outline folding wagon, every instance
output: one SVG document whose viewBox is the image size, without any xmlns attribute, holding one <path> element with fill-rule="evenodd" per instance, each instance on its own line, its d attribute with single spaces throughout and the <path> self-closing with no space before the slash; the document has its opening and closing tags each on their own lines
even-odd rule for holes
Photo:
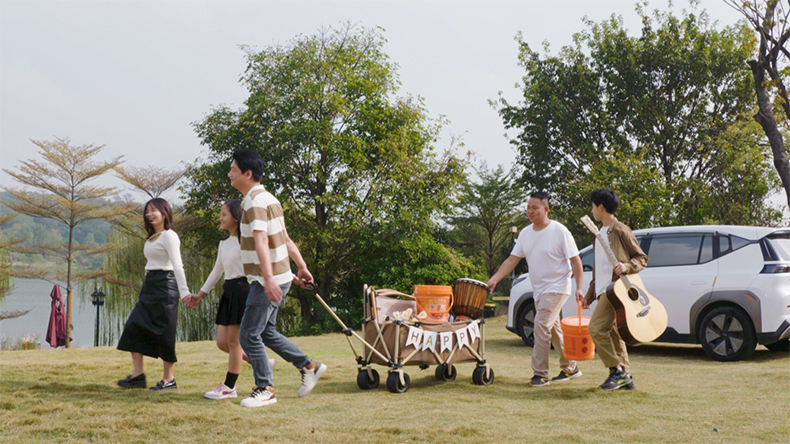
<svg viewBox="0 0 790 444">
<path fill-rule="evenodd" d="M 435 374 L 436 378 L 443 381 L 454 381 L 458 372 L 453 364 L 463 362 L 477 362 L 471 378 L 476 385 L 491 385 L 494 379 L 494 372 L 485 359 L 485 320 L 481 318 L 437 324 L 424 322 L 407 314 L 418 312 L 414 296 L 388 289 L 376 290 L 371 286 L 365 285 L 363 289 L 364 301 L 364 316 L 361 327 L 361 335 L 346 326 L 320 296 L 316 297 L 343 329 L 358 365 L 357 385 L 363 390 L 376 389 L 380 381 L 379 373 L 371 366 L 375 364 L 387 367 L 386 389 L 394 393 L 404 393 L 410 388 L 410 377 L 404 370 L 404 366 L 413 365 L 425 370 L 432 365 L 436 365 Z M 350 337 L 355 336 L 362 344 L 362 354 L 358 353 Z"/>
</svg>

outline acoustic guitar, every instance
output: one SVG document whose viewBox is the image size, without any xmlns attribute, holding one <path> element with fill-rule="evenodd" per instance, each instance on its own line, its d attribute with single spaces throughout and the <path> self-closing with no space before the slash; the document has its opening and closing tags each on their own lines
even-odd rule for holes
<svg viewBox="0 0 790 444">
<path fill-rule="evenodd" d="M 606 292 L 607 298 L 615 310 L 617 328 L 621 338 L 629 345 L 637 345 L 641 343 L 651 342 L 660 336 L 666 328 L 668 319 L 664 306 L 653 296 L 648 293 L 638 275 L 634 274 L 628 275 L 622 274 L 619 279 L 608 285 Z M 592 220 L 586 214 L 580 221 L 594 234 L 604 248 L 607 256 L 613 266 L 618 262 L 606 239 Z"/>
</svg>

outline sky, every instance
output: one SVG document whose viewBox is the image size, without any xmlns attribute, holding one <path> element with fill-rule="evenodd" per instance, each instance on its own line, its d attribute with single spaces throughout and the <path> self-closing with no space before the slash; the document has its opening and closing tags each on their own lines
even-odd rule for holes
<svg viewBox="0 0 790 444">
<path fill-rule="evenodd" d="M 633 0 L 413 1 L 20 1 L 0 0 L 0 167 L 14 170 L 21 160 L 36 158 L 38 148 L 29 141 L 69 137 L 74 144 L 105 145 L 101 160 L 123 155 L 127 165 L 173 168 L 206 156 L 192 125 L 219 104 L 240 108 L 248 93 L 238 81 L 246 66 L 240 44 L 262 49 L 350 21 L 368 28 L 381 27 L 387 41 L 384 50 L 397 65 L 402 95 L 421 96 L 431 117 L 445 116 L 450 122 L 436 147 L 448 148 L 451 136 L 461 136 L 467 150 L 475 151 L 477 161 L 512 166 L 516 153 L 507 140 L 501 118 L 488 102 L 500 93 L 510 102 L 518 102 L 518 88 L 523 71 L 517 64 L 517 32 L 535 50 L 548 41 L 553 53 L 571 42 L 572 34 L 584 30 L 583 16 L 598 22 L 613 14 L 622 15 L 626 27 L 634 36 L 642 26 Z M 700 5 L 720 27 L 736 23 L 741 17 L 719 0 L 701 0 Z M 17 186 L 11 177 L 0 171 L 0 186 Z M 668 1 L 650 1 L 649 9 L 668 9 Z M 124 187 L 119 180 L 106 176 L 102 184 Z M 675 2 L 673 11 L 690 8 L 685 0 Z M 173 190 L 164 197 L 177 200 L 180 194 Z"/>
</svg>

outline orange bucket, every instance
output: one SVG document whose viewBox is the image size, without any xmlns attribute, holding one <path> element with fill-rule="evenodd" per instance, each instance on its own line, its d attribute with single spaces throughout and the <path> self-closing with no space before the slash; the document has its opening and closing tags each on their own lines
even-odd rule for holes
<svg viewBox="0 0 790 444">
<path fill-rule="evenodd" d="M 566 318 L 561 321 L 561 326 L 563 334 L 565 356 L 567 360 L 582 361 L 593 360 L 595 353 L 595 347 L 591 337 L 588 331 L 588 326 L 590 322 L 590 317 L 581 315 L 581 301 L 578 301 L 578 316 Z"/>
<path fill-rule="evenodd" d="M 453 294 L 451 286 L 421 285 L 416 285 L 414 291 L 418 314 L 422 311 L 426 311 L 427 317 L 423 322 L 434 323 L 443 323 L 449 321 L 449 312 L 453 303 Z"/>
</svg>

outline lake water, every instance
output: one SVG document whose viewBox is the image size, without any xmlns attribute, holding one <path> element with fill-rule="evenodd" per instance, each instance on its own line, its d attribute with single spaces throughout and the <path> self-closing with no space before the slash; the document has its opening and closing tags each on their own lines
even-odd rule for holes
<svg viewBox="0 0 790 444">
<path fill-rule="evenodd" d="M 14 279 L 14 289 L 0 303 L 0 311 L 27 310 L 33 308 L 29 313 L 19 318 L 0 320 L 0 335 L 10 338 L 16 338 L 30 335 L 37 336 L 42 346 L 46 343 L 46 335 L 51 309 L 51 299 L 50 294 L 53 288 L 53 284 L 42 280 L 22 279 Z M 72 316 L 72 346 L 79 347 L 93 347 L 94 339 L 96 308 L 90 301 L 90 295 L 79 296 L 75 287 L 75 295 L 72 307 L 73 311 Z M 100 316 L 104 316 L 104 307 L 100 307 Z M 65 289 L 61 287 L 65 303 Z"/>
</svg>

